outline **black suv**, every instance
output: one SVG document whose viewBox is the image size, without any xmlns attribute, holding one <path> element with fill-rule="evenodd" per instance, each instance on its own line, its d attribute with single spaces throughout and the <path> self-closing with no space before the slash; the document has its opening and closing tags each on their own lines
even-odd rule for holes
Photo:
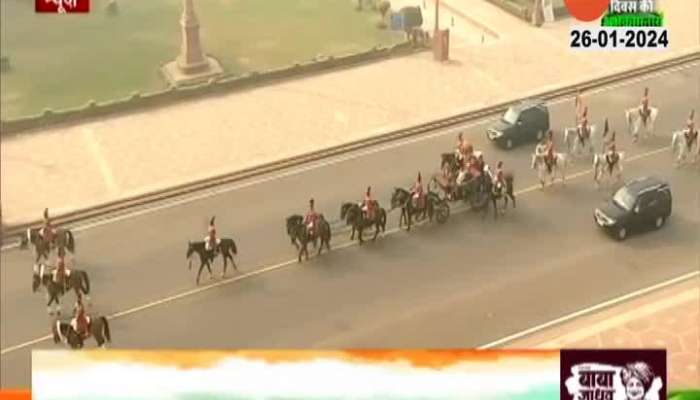
<svg viewBox="0 0 700 400">
<path fill-rule="evenodd" d="M 672 197 L 669 184 L 653 177 L 643 177 L 629 182 L 617 191 L 609 202 L 604 206 L 595 210 L 594 219 L 599 226 L 620 240 L 624 240 L 631 231 L 652 226 L 658 229 L 662 227 L 671 214 L 672 208 Z"/>
<path fill-rule="evenodd" d="M 540 141 L 549 129 L 550 125 L 549 118 L 549 112 L 543 101 L 535 100 L 527 100 L 521 102 L 507 110 L 500 120 L 487 130 L 487 138 L 498 145 L 505 148 L 510 149 L 516 144 Z"/>
</svg>

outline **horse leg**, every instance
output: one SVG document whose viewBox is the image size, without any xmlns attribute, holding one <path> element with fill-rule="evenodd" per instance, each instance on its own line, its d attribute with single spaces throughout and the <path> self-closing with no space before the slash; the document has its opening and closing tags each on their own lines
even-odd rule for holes
<svg viewBox="0 0 700 400">
<path fill-rule="evenodd" d="M 360 244 L 363 244 L 364 240 L 363 239 L 363 227 L 359 226 L 361 227 L 358 227 L 358 239 Z"/>
<path fill-rule="evenodd" d="M 306 245 L 306 243 L 302 241 L 301 244 L 301 246 L 299 250 L 298 257 L 298 263 L 301 263 L 302 261 L 302 256 L 304 252 Z"/>
<path fill-rule="evenodd" d="M 494 210 L 494 219 L 497 220 L 498 216 L 498 209 L 497 200 L 495 196 L 491 196 L 491 199 Z"/>
<path fill-rule="evenodd" d="M 377 238 L 381 228 L 380 227 L 380 223 L 378 222 L 376 223 L 375 224 L 375 232 L 372 241 L 376 241 Z"/>
<path fill-rule="evenodd" d="M 201 261 L 200 266 L 198 271 L 196 280 L 196 284 L 199 285 L 200 281 L 200 277 L 202 272 L 204 268 L 204 261 Z"/>
<path fill-rule="evenodd" d="M 222 280 L 225 276 L 226 274 L 228 260 L 227 259 L 227 253 L 224 253 L 222 250 L 223 266 L 223 271 L 221 276 Z"/>
</svg>

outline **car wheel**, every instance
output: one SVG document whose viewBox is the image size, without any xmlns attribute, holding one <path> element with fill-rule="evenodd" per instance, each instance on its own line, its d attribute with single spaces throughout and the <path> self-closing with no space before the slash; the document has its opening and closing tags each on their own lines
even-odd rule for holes
<svg viewBox="0 0 700 400">
<path fill-rule="evenodd" d="M 507 139 L 505 145 L 506 148 L 508 149 L 512 149 L 513 147 L 513 143 L 512 139 Z"/>
<path fill-rule="evenodd" d="M 660 229 L 664 224 L 665 222 L 665 218 L 662 216 L 660 216 L 656 218 L 655 223 L 655 227 L 656 229 Z"/>
<path fill-rule="evenodd" d="M 542 132 L 541 130 L 537 132 L 536 137 L 536 138 L 538 142 L 541 141 L 544 135 L 543 130 Z"/>
<path fill-rule="evenodd" d="M 622 227 L 620 227 L 617 231 L 617 238 L 618 240 L 622 240 L 626 239 L 627 235 L 627 231 L 626 228 Z"/>
</svg>

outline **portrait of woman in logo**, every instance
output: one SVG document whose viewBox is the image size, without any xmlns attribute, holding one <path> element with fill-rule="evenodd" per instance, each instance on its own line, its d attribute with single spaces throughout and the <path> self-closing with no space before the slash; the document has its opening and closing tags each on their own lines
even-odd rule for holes
<svg viewBox="0 0 700 400">
<path fill-rule="evenodd" d="M 646 363 L 641 362 L 627 364 L 621 371 L 621 379 L 624 386 L 627 400 L 654 400 L 659 399 L 659 392 L 663 385 L 661 377 L 657 377 Z"/>
</svg>

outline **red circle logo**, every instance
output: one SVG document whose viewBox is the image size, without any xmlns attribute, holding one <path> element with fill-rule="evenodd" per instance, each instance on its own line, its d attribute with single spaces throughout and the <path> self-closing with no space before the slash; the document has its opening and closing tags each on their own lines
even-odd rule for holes
<svg viewBox="0 0 700 400">
<path fill-rule="evenodd" d="M 578 20 L 586 22 L 593 21 L 603 16 L 603 15 L 608 8 L 611 0 L 565 0 L 566 6 L 572 16 Z"/>
</svg>

